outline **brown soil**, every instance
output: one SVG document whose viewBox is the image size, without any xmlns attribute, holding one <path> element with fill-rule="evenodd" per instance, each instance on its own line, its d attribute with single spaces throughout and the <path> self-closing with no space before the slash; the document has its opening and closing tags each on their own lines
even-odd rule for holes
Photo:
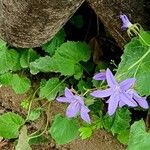
<svg viewBox="0 0 150 150">
<path fill-rule="evenodd" d="M 118 142 L 112 135 L 103 130 L 97 130 L 90 139 L 86 140 L 84 140 L 78 139 L 69 144 L 68 144 L 61 146 L 56 145 L 53 140 L 50 140 L 50 142 L 48 144 L 44 145 L 45 144 L 41 145 L 32 146 L 33 150 L 125 150 L 125 147 L 119 143 Z M 24 115 L 27 113 L 21 109 L 20 104 L 21 100 L 22 100 L 28 95 L 16 95 L 10 88 L 2 87 L 0 89 L 0 114 L 10 111 L 16 112 L 22 115 Z M 64 112 L 64 108 L 62 104 L 54 103 L 52 106 L 50 115 L 52 119 L 53 117 L 53 115 L 59 112 Z M 13 143 L 9 142 L 7 144 L 1 147 L 1 142 L 0 145 L 0 150 L 13 150 Z"/>
</svg>

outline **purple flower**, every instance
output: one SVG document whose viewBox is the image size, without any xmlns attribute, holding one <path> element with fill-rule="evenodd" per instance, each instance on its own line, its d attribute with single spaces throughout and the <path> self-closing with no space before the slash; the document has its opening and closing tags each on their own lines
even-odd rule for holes
<svg viewBox="0 0 150 150">
<path fill-rule="evenodd" d="M 132 98 L 139 104 L 142 108 L 147 109 L 149 108 L 148 104 L 146 100 L 146 97 L 143 97 L 139 96 L 137 92 L 133 89 L 129 89 L 129 91 L 128 89 L 126 93 L 128 93 L 131 97 Z"/>
<path fill-rule="evenodd" d="M 69 105 L 66 111 L 66 116 L 70 118 L 75 117 L 79 112 L 81 117 L 81 118 L 88 123 L 91 123 L 91 121 L 88 113 L 91 111 L 88 109 L 89 108 L 85 106 L 84 103 L 83 99 L 79 96 L 75 95 L 67 88 L 65 88 L 65 96 L 63 97 L 58 97 L 56 100 L 59 102 L 64 102 L 69 103 Z"/>
<path fill-rule="evenodd" d="M 93 79 L 96 80 L 106 80 L 106 71 L 101 71 L 101 72 L 94 75 Z"/>
<path fill-rule="evenodd" d="M 131 23 L 126 15 L 120 15 L 120 19 L 122 20 L 122 24 L 123 23 L 121 28 L 123 29 L 121 30 L 126 30 L 126 29 L 131 27 L 132 25 L 132 23 Z"/>
<path fill-rule="evenodd" d="M 109 97 L 110 95 L 110 97 L 107 102 L 108 104 L 108 113 L 110 116 L 114 114 L 118 106 L 121 106 L 122 103 L 129 106 L 133 107 L 137 106 L 137 104 L 134 99 L 132 99 L 130 95 L 127 93 L 125 92 L 129 89 L 130 89 L 135 82 L 135 80 L 134 78 L 130 78 L 125 80 L 120 83 L 118 83 L 115 79 L 115 78 L 112 73 L 108 68 L 106 71 L 106 78 L 108 85 L 111 88 L 109 88 L 105 90 L 97 90 L 91 93 L 92 96 L 99 98 Z"/>
</svg>

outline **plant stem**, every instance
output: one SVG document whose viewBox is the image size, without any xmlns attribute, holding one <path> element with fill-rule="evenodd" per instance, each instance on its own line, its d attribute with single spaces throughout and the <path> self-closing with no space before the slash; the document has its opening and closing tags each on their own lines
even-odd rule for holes
<svg viewBox="0 0 150 150">
<path fill-rule="evenodd" d="M 29 140 L 35 138 L 42 136 L 46 131 L 48 127 L 49 123 L 49 117 L 48 112 L 49 114 L 51 102 L 49 102 L 48 108 L 46 113 L 47 119 L 46 118 L 47 122 L 46 120 L 46 125 L 44 129 L 40 134 L 33 136 L 31 136 L 37 133 L 37 132 L 31 134 L 29 138 Z"/>
<path fill-rule="evenodd" d="M 32 104 L 36 94 L 39 89 L 39 88 L 33 93 L 29 106 L 27 116 L 25 120 L 25 123 L 28 119 L 31 111 Z"/>
</svg>

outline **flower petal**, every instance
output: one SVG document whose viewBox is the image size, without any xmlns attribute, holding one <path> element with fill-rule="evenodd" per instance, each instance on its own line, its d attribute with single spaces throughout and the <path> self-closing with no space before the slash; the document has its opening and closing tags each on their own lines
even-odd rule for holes
<svg viewBox="0 0 150 150">
<path fill-rule="evenodd" d="M 131 86 L 135 83 L 136 79 L 134 78 L 129 78 L 123 81 L 119 84 L 121 89 L 123 89 L 125 91 L 129 89 L 130 87 L 131 89 Z"/>
<path fill-rule="evenodd" d="M 114 86 L 118 85 L 118 84 L 115 79 L 111 71 L 109 70 L 111 69 L 107 69 L 106 72 L 106 77 L 108 85 L 113 88 Z"/>
<path fill-rule="evenodd" d="M 93 79 L 96 80 L 105 80 L 106 78 L 106 72 L 104 71 L 100 71 L 102 72 L 95 74 L 97 75 L 94 75 Z"/>
<path fill-rule="evenodd" d="M 122 93 L 119 94 L 120 97 L 120 101 L 122 101 L 129 106 L 134 107 L 138 106 L 137 105 L 137 103 L 132 99 L 130 95 L 122 92 Z"/>
<path fill-rule="evenodd" d="M 149 108 L 149 106 L 146 100 L 146 97 L 142 97 L 139 95 L 138 94 L 134 89 L 130 89 L 125 92 L 130 95 L 142 108 L 147 109 Z"/>
<path fill-rule="evenodd" d="M 122 106 L 126 105 L 123 101 L 119 101 L 119 107 L 124 107 Z"/>
<path fill-rule="evenodd" d="M 132 26 L 132 23 L 131 23 L 126 15 L 120 15 L 120 19 L 122 20 L 122 27 L 120 28 L 125 29 L 126 29 Z"/>
<path fill-rule="evenodd" d="M 66 111 L 66 116 L 70 118 L 75 117 L 79 111 L 80 109 L 80 104 L 78 102 L 74 102 L 72 103 L 71 103 L 68 107 Z"/>
<path fill-rule="evenodd" d="M 84 105 L 84 101 L 83 101 L 82 97 L 78 96 L 79 95 L 74 95 L 74 99 L 78 101 L 78 103 L 81 103 L 79 104 Z"/>
<path fill-rule="evenodd" d="M 82 119 L 86 122 L 90 124 L 91 122 L 88 112 L 89 114 L 90 110 L 85 106 L 83 106 L 82 105 L 80 114 Z"/>
<path fill-rule="evenodd" d="M 118 106 L 119 100 L 119 99 L 118 95 L 114 94 L 112 95 L 111 95 L 110 99 L 108 101 L 108 113 L 110 116 L 114 114 Z"/>
<path fill-rule="evenodd" d="M 65 90 L 65 96 L 68 98 L 72 98 L 74 96 L 72 92 L 66 87 Z"/>
<path fill-rule="evenodd" d="M 149 108 L 148 103 L 146 100 L 146 98 L 142 97 L 141 98 L 137 97 L 134 97 L 135 100 L 142 108 L 147 109 Z"/>
<path fill-rule="evenodd" d="M 104 90 L 97 90 L 89 94 L 92 96 L 98 98 L 102 98 L 110 96 L 113 92 L 111 89 L 111 88 Z"/>
<path fill-rule="evenodd" d="M 71 103 L 71 99 L 64 97 L 58 97 L 55 99 L 59 102 L 62 102 Z"/>
</svg>

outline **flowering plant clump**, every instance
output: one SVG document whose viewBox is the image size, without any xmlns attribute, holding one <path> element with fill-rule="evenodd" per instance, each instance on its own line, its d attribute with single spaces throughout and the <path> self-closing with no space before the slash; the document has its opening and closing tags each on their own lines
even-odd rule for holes
<svg viewBox="0 0 150 150">
<path fill-rule="evenodd" d="M 68 41 L 65 30 L 61 29 L 52 40 L 42 46 L 40 52 L 33 48 L 20 50 L 8 46 L 6 42 L 0 40 L 0 62 L 1 66 L 0 73 L 0 82 L 2 86 L 11 86 L 14 91 L 18 94 L 28 93 L 29 95 L 26 99 L 22 101 L 20 105 L 23 110 L 28 112 L 26 118 L 23 118 L 22 116 L 12 112 L 8 112 L 0 115 L 0 137 L 7 139 L 16 139 L 15 144 L 16 150 L 31 150 L 31 143 L 37 143 L 37 141 L 46 142 L 52 137 L 57 144 L 66 144 L 77 138 L 86 139 L 92 136 L 95 130 L 103 129 L 109 132 L 123 144 L 128 146 L 128 150 L 136 150 L 150 148 L 150 135 L 149 130 L 150 125 L 149 118 L 150 114 L 149 110 L 150 96 L 150 32 L 143 29 L 138 23 L 134 24 L 131 23 L 126 15 L 122 14 L 120 18 L 122 22 L 121 30 L 127 30 L 127 33 L 130 37 L 134 35 L 137 37 L 132 38 L 130 42 L 125 45 L 123 53 L 120 57 L 119 61 L 112 57 L 110 62 L 104 58 L 96 63 L 91 59 L 95 54 L 91 53 L 90 46 L 84 42 Z M 27 130 L 29 125 L 39 123 L 38 119 L 43 122 L 43 126 L 32 133 Z M 79 24 L 81 21 L 83 24 L 82 16 L 72 18 L 71 22 L 78 28 L 83 28 Z M 67 103 L 67 107 L 59 103 Z M 56 113 L 55 117 L 50 117 L 51 115 Z M 56 114 L 57 111 L 63 114 Z M 66 87 L 73 87 L 70 89 Z M 56 107 L 53 109 L 50 107 Z"/>
<path fill-rule="evenodd" d="M 140 97 L 136 92 L 137 91 L 132 90 L 131 88 L 135 82 L 135 80 L 134 78 L 130 78 L 125 80 L 120 83 L 118 83 L 115 79 L 115 78 L 112 73 L 108 68 L 106 71 L 106 78 L 109 88 L 105 90 L 97 90 L 91 93 L 91 95 L 97 98 L 102 98 L 110 96 L 106 103 L 108 103 L 108 113 L 109 115 L 113 115 L 118 107 L 123 107 L 121 106 L 127 105 L 131 107 L 137 107 L 137 103 L 135 102 L 138 102 L 141 107 L 148 109 L 148 104 L 145 98 Z"/>
<path fill-rule="evenodd" d="M 74 117 L 78 114 L 76 113 L 80 113 L 81 117 L 85 122 L 89 123 L 91 122 L 90 119 L 89 114 L 88 114 L 90 111 L 85 105 L 82 97 L 81 97 L 77 95 L 73 95 L 73 93 L 67 88 L 65 88 L 65 97 L 58 97 L 56 100 L 59 102 L 63 102 L 70 103 L 66 111 L 66 116 L 70 118 Z"/>
</svg>

